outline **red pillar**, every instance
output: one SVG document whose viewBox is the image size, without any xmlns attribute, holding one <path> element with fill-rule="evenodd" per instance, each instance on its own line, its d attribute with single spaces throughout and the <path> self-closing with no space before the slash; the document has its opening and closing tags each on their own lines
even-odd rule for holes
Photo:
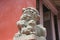
<svg viewBox="0 0 60 40">
<path fill-rule="evenodd" d="M 16 21 L 19 20 L 20 17 L 22 13 L 22 8 L 27 7 L 31 6 L 29 7 L 33 6 L 31 7 L 36 7 L 36 1 L 34 0 L 0 0 L 0 40 L 12 40 L 12 39 L 14 35 L 18 30 L 17 28 Z"/>
</svg>

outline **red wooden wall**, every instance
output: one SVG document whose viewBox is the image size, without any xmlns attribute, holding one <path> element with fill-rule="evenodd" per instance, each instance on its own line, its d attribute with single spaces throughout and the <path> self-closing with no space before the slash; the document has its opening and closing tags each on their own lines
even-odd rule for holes
<svg viewBox="0 0 60 40">
<path fill-rule="evenodd" d="M 32 7 L 36 7 L 36 0 L 0 0 L 0 40 L 12 40 L 12 39 L 14 35 L 18 30 L 17 28 L 16 21 L 19 20 L 20 17 L 22 13 L 22 8 L 32 6 Z"/>
</svg>

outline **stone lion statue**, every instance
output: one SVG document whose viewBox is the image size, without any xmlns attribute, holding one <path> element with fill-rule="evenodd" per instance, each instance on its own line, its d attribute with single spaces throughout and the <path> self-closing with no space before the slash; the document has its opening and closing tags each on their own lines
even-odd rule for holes
<svg viewBox="0 0 60 40">
<path fill-rule="evenodd" d="M 19 30 L 15 35 L 14 34 L 13 40 L 46 40 L 46 28 L 41 25 L 42 24 L 38 24 L 36 23 L 40 20 L 40 16 L 39 13 L 36 9 L 32 7 L 27 7 L 29 8 L 23 8 L 23 12 L 22 16 L 21 16 L 19 21 L 17 21 L 17 26 Z"/>
</svg>

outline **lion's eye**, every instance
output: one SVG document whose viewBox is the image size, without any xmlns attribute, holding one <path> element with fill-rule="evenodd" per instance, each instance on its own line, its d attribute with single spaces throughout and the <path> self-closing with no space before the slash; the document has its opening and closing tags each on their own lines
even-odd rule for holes
<svg viewBox="0 0 60 40">
<path fill-rule="evenodd" d="M 32 13 L 33 13 L 33 12 L 32 11 Z"/>
<path fill-rule="evenodd" d="M 28 27 L 26 25 L 22 25 L 22 27 Z"/>
</svg>

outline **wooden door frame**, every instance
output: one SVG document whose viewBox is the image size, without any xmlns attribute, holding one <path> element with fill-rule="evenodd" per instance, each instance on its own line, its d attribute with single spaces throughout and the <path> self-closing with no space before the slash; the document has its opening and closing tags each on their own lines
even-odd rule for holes
<svg viewBox="0 0 60 40">
<path fill-rule="evenodd" d="M 54 5 L 55 4 L 51 4 L 53 3 L 48 0 L 38 0 L 40 1 L 39 6 L 40 18 L 40 22 L 43 26 L 43 4 L 49 9 L 53 12 L 54 15 L 57 15 L 58 13 L 58 11 Z"/>
<path fill-rule="evenodd" d="M 44 5 L 49 9 L 56 15 L 58 14 L 58 11 L 55 6 L 51 1 L 47 0 L 42 0 Z"/>
<path fill-rule="evenodd" d="M 57 15 L 58 13 L 58 11 L 54 5 L 55 4 L 53 4 L 48 0 L 39 0 L 40 2 L 39 6 L 40 18 L 40 24 L 44 25 L 43 24 L 43 4 L 49 9 L 50 9 L 52 13 L 51 12 L 51 16 L 52 28 L 53 40 L 57 40 L 55 38 L 55 33 L 54 24 L 53 15 Z"/>
</svg>

